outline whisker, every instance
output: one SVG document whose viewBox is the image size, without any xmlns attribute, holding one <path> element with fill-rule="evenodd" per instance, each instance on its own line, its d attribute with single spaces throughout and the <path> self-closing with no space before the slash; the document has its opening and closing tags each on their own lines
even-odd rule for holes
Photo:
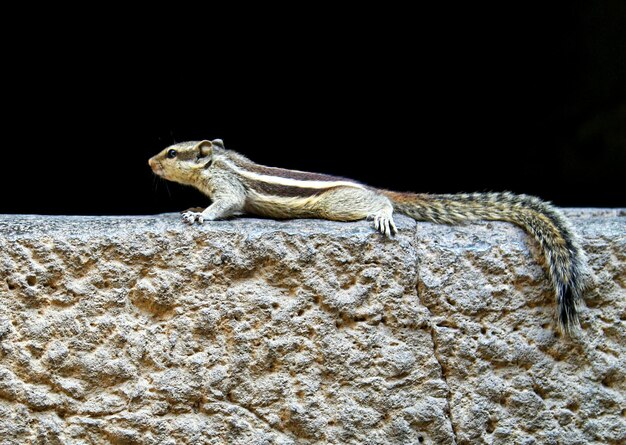
<svg viewBox="0 0 626 445">
<path fill-rule="evenodd" d="M 171 199 L 172 197 L 169 187 L 167 183 L 168 182 L 164 182 L 165 186 L 166 189 L 169 197 Z"/>
</svg>

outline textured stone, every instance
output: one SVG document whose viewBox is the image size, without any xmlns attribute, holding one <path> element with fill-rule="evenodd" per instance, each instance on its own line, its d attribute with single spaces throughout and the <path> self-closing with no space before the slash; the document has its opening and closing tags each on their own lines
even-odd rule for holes
<svg viewBox="0 0 626 445">
<path fill-rule="evenodd" d="M 185 227 L 176 214 L 141 217 L 82 217 L 0 216 L 0 444 L 42 443 L 61 444 L 297 444 L 318 443 L 357 444 L 482 443 L 557 444 L 622 443 L 626 440 L 625 401 L 626 346 L 626 218 L 621 210 L 573 210 L 567 211 L 581 235 L 591 268 L 580 337 L 569 339 L 553 334 L 554 303 L 536 244 L 518 228 L 502 222 L 449 227 L 398 218 L 399 236 L 389 241 L 373 231 L 368 222 L 286 221 L 242 219 Z"/>
</svg>

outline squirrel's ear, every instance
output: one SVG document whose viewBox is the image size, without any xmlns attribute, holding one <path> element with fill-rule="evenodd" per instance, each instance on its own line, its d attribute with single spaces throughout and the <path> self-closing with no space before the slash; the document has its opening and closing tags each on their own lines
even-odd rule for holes
<svg viewBox="0 0 626 445">
<path fill-rule="evenodd" d="M 211 155 L 213 151 L 213 144 L 212 142 L 207 140 L 203 140 L 197 144 L 195 148 L 199 153 L 200 157 L 206 157 Z"/>
<path fill-rule="evenodd" d="M 221 148 L 224 148 L 224 143 L 222 139 L 215 139 L 212 141 L 213 145 L 217 146 Z"/>
</svg>

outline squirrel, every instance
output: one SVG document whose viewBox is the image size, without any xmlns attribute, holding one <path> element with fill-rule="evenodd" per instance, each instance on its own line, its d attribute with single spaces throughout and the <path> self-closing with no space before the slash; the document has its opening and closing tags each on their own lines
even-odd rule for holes
<svg viewBox="0 0 626 445">
<path fill-rule="evenodd" d="M 566 334 L 571 334 L 579 328 L 578 308 L 582 299 L 585 258 L 576 236 L 566 218 L 550 204 L 535 197 L 510 193 L 428 194 L 404 193 L 374 188 L 353 180 L 324 174 L 312 173 L 258 165 L 239 153 L 225 148 L 221 139 L 177 143 L 166 148 L 149 160 L 149 164 L 155 174 L 168 180 L 195 187 L 211 199 L 213 203 L 203 211 L 187 211 L 182 214 L 183 220 L 190 224 L 222 219 L 244 213 L 279 219 L 302 218 L 317 218 L 340 221 L 372 220 L 374 228 L 390 238 L 398 232 L 393 219 L 394 211 L 417 220 L 446 224 L 456 224 L 474 220 L 497 220 L 511 222 L 521 227 L 538 241 L 547 263 L 548 274 L 555 292 L 558 328 Z"/>
</svg>

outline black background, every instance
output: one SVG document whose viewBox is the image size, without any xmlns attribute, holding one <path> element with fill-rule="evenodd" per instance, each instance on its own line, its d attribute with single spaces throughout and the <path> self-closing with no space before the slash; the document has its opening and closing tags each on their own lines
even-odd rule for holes
<svg viewBox="0 0 626 445">
<path fill-rule="evenodd" d="M 509 191 L 538 195 L 560 206 L 626 206 L 623 177 L 626 170 L 626 6 L 622 0 L 531 6 L 526 3 L 503 6 L 420 6 L 410 11 L 369 9 L 339 10 L 246 10 L 229 17 L 208 13 L 152 21 L 147 15 L 113 12 L 97 25 L 98 14 L 61 24 L 47 20 L 19 22 L 29 27 L 4 43 L 2 94 L 3 145 L 0 166 L 3 196 L 0 200 L 0 213 L 138 214 L 174 211 L 208 202 L 196 191 L 155 179 L 146 163 L 149 157 L 175 141 L 222 138 L 227 146 L 262 164 L 334 174 L 390 189 L 422 192 Z"/>
</svg>

